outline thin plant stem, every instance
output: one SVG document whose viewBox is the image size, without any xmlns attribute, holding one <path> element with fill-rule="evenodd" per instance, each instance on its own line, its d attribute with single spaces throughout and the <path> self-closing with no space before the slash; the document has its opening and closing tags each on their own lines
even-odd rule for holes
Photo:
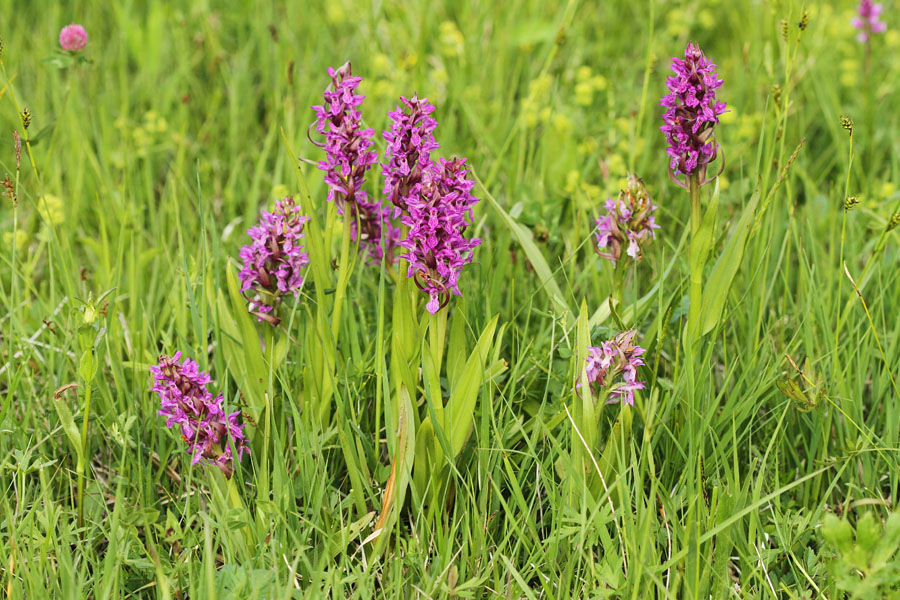
<svg viewBox="0 0 900 600">
<path fill-rule="evenodd" d="M 77 484 L 77 523 L 79 528 L 82 528 L 84 523 L 84 493 L 86 464 L 88 461 L 88 443 L 89 445 L 88 431 L 91 403 L 92 386 L 90 381 L 86 381 L 84 388 L 84 401 L 83 418 L 81 434 L 81 446 L 82 452 L 78 459 L 76 466 Z"/>
<path fill-rule="evenodd" d="M 688 334 L 692 344 L 696 339 L 699 332 L 699 320 L 701 307 L 703 283 L 702 276 L 703 262 L 699 260 L 697 264 L 691 264 L 690 283 L 690 300 L 688 326 Z M 702 218 L 700 178 L 699 174 L 695 173 L 688 177 L 689 187 L 691 218 L 691 247 L 690 256 L 694 255 L 699 243 L 698 234 L 701 227 Z"/>
<path fill-rule="evenodd" d="M 341 251 L 339 267 L 339 273 L 331 325 L 333 338 L 337 340 L 344 297 L 349 279 L 350 265 L 350 260 L 351 216 L 347 214 L 347 207 L 345 203 L 345 213 L 343 216 L 343 233 L 341 241 Z"/>
<path fill-rule="evenodd" d="M 843 278 L 839 277 L 838 297 L 838 307 L 836 318 L 834 336 L 834 349 L 833 360 L 832 381 L 836 378 L 838 360 L 837 360 L 839 340 L 839 333 L 841 322 L 841 303 L 843 282 Z M 850 133 L 848 163 L 843 200 L 846 202 L 849 194 L 850 178 L 851 178 L 853 157 L 853 133 L 851 128 Z M 844 265 L 844 260 L 845 234 L 847 215 L 848 210 L 846 204 L 843 211 L 841 230 L 839 265 Z"/>
</svg>

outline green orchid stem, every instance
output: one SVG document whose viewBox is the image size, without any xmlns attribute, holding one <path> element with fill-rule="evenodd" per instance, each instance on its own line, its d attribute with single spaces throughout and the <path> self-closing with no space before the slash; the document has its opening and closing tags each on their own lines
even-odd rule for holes
<svg viewBox="0 0 900 600">
<path fill-rule="evenodd" d="M 692 346 L 699 336 L 699 323 L 702 300 L 703 282 L 702 272 L 705 261 L 701 261 L 697 264 L 692 266 L 692 271 L 690 275 L 690 300 L 688 320 L 688 333 Z M 690 219 L 691 229 L 691 244 L 693 249 L 699 243 L 698 234 L 700 230 L 702 221 L 701 194 L 700 178 L 698 172 L 688 176 L 691 215 Z M 696 268 L 700 272 L 693 272 Z"/>
<path fill-rule="evenodd" d="M 85 381 L 83 419 L 81 435 L 81 443 L 82 453 L 78 458 L 76 466 L 77 484 L 77 523 L 80 530 L 83 526 L 84 522 L 84 495 L 86 464 L 88 460 L 88 430 L 91 402 L 91 393 L 92 387 L 90 381 Z"/>
<path fill-rule="evenodd" d="M 430 354 L 433 368 L 433 375 L 434 380 L 429 382 L 432 390 L 434 409 L 438 424 L 442 427 L 446 426 L 444 419 L 444 403 L 441 395 L 440 378 L 443 358 L 449 308 L 445 306 L 436 313 L 427 317 L 428 350 Z M 438 466 L 434 464 L 435 472 Z"/>
<path fill-rule="evenodd" d="M 220 472 L 213 474 L 213 478 L 219 481 L 219 484 L 224 477 L 228 502 L 232 508 L 237 510 L 244 514 L 247 514 L 247 509 L 241 497 L 240 493 L 233 477 L 227 478 Z M 253 534 L 249 524 L 250 519 L 248 514 L 247 524 L 243 528 L 243 544 L 238 537 L 238 543 L 241 551 L 246 551 L 253 547 Z M 245 545 L 245 547 L 240 547 L 241 545 Z"/>
<path fill-rule="evenodd" d="M 614 273 L 613 294 L 613 298 L 616 310 L 621 313 L 621 307 L 624 302 L 624 285 L 626 274 L 626 269 L 625 264 L 627 256 L 623 256 L 617 261 Z"/>
<path fill-rule="evenodd" d="M 338 335 L 343 302 L 350 274 L 350 265 L 351 217 L 345 212 L 343 219 L 343 233 L 341 241 L 341 252 L 339 266 L 339 272 L 331 323 L 332 335 L 336 342 Z"/>
</svg>

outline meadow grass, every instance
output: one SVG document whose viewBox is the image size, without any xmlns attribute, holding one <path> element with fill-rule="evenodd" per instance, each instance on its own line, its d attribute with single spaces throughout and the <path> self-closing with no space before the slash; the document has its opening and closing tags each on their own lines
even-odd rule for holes
<svg viewBox="0 0 900 600">
<path fill-rule="evenodd" d="M 900 589 L 898 501 L 900 494 L 900 343 L 899 229 L 887 230 L 900 205 L 898 95 L 900 24 L 886 5 L 887 32 L 862 45 L 850 24 L 856 2 L 720 1 L 298 2 L 279 7 L 204 0 L 192 3 L 51 3 L 8 0 L 1 5 L 0 166 L 17 198 L 2 197 L 0 432 L 0 593 L 11 598 L 795 598 L 890 597 Z M 297 158 L 322 159 L 306 132 L 328 80 L 326 70 L 349 60 L 363 80 L 363 116 L 378 140 L 399 97 L 417 92 L 437 106 L 439 155 L 465 155 L 477 179 L 474 236 L 485 239 L 460 277 L 464 298 L 453 298 L 446 374 L 427 363 L 429 338 L 411 340 L 423 363 L 397 366 L 404 297 L 386 271 L 358 259 L 347 283 L 340 319 L 331 320 L 344 237 L 318 170 Z M 725 309 L 698 342 L 686 343 L 690 258 L 688 194 L 669 182 L 660 118 L 670 62 L 693 39 L 717 64 L 729 110 L 716 133 L 728 162 L 718 182 L 703 188 L 704 203 L 719 197 L 705 279 Z M 229 289 L 229 272 L 260 213 L 289 192 L 297 196 L 322 233 L 300 301 L 285 302 L 282 362 L 246 343 Z M 228 482 L 213 467 L 192 464 L 178 433 L 166 428 L 147 368 L 179 349 L 210 371 L 230 406 L 245 408 L 253 448 Z M 594 221 L 631 171 L 643 177 L 659 210 L 657 239 L 625 276 L 624 302 L 609 310 L 615 271 L 592 250 Z M 587 348 L 631 327 L 648 351 L 635 406 L 595 405 L 576 383 Z M 393 505 L 385 530 L 373 538 L 404 426 L 439 423 L 428 454 L 413 457 L 408 492 Z M 471 412 L 454 424 L 435 413 L 455 390 L 468 356 L 480 354 Z M 68 64 L 57 49 L 58 29 L 74 20 L 88 29 L 87 63 Z M 412 415 L 397 392 L 411 376 L 413 392 Z M 734 276 L 719 276 L 718 256 L 732 256 Z M 12 130 L 27 138 L 17 170 Z M 96 376 L 81 357 L 95 341 Z M 99 311 L 85 330 L 85 300 Z M 369 194 L 381 194 L 381 177 L 371 174 Z M 83 524 L 79 520 L 78 481 L 84 483 Z"/>
</svg>

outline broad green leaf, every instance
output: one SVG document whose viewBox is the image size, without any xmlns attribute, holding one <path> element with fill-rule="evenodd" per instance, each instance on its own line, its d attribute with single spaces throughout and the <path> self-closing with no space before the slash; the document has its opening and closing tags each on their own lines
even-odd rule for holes
<svg viewBox="0 0 900 600">
<path fill-rule="evenodd" d="M 360 535 L 360 534 L 372 521 L 375 517 L 376 513 L 374 511 L 370 511 L 357 520 L 350 523 L 340 530 L 339 535 L 334 535 L 330 536 L 330 550 L 329 554 L 332 559 L 339 554 L 342 550 L 346 549 L 349 543 Z"/>
<path fill-rule="evenodd" d="M 55 393 L 53 398 L 54 406 L 59 417 L 61 426 L 69 441 L 73 451 L 77 457 L 79 464 L 83 464 L 84 459 L 80 433 L 70 409 L 61 393 L 66 388 L 62 388 Z"/>
<path fill-rule="evenodd" d="M 745 209 L 739 221 L 732 229 L 722 253 L 716 262 L 705 284 L 702 304 L 703 310 L 701 333 L 705 335 L 714 329 L 720 322 L 733 280 L 742 262 L 748 236 L 752 227 L 760 195 L 758 187 Z"/>
<path fill-rule="evenodd" d="M 447 379 L 452 390 L 456 385 L 465 363 L 466 353 L 465 321 L 461 299 L 458 299 L 453 313 L 451 321 L 446 363 L 447 365 Z"/>
<path fill-rule="evenodd" d="M 79 374 L 83 380 L 89 384 L 93 379 L 96 374 L 98 367 L 98 363 L 94 352 L 92 349 L 84 352 L 80 360 L 79 367 Z"/>
<path fill-rule="evenodd" d="M 251 315 L 248 310 L 247 302 L 240 292 L 233 266 L 229 265 L 226 270 L 227 287 L 232 306 L 231 314 L 237 326 L 240 336 L 236 341 L 240 344 L 237 348 L 232 344 L 230 348 L 231 352 L 226 351 L 226 361 L 235 364 L 243 363 L 243 373 L 239 373 L 241 379 L 242 391 L 247 399 L 252 418 L 258 421 L 265 405 L 265 383 L 268 372 L 262 353 L 259 336 Z M 241 354 L 242 360 L 237 360 L 236 353 Z"/>
<path fill-rule="evenodd" d="M 411 293 L 417 291 L 411 289 L 406 278 L 401 277 L 396 286 L 394 296 L 392 319 L 393 328 L 391 336 L 390 377 L 391 388 L 395 397 L 402 385 L 414 394 L 418 384 L 418 373 L 419 361 L 418 357 L 421 341 L 418 322 Z M 390 421 L 386 421 L 394 430 L 397 426 L 397 414 L 393 414 Z"/>
<path fill-rule="evenodd" d="M 439 470 L 443 463 L 444 454 L 436 438 L 433 422 L 429 414 L 417 428 L 414 458 L 414 467 L 412 472 L 415 488 L 419 494 L 423 494 L 427 486 L 430 477 Z"/>
<path fill-rule="evenodd" d="M 385 488 L 381 511 L 374 527 L 374 533 L 365 540 L 378 539 L 376 547 L 379 551 L 389 538 L 389 532 L 396 520 L 404 501 L 413 462 L 416 439 L 412 401 L 405 386 L 401 386 L 398 396 L 398 428 L 390 433 L 396 440 L 391 472 Z"/>
<path fill-rule="evenodd" d="M 591 469 L 597 476 L 593 481 L 591 488 L 598 496 L 606 492 L 612 484 L 616 475 L 617 461 L 616 459 L 621 439 L 627 438 L 632 432 L 633 408 L 626 404 L 622 404 L 620 414 L 607 438 L 602 453 L 598 462 L 599 474 L 596 473 L 596 469 Z"/>
<path fill-rule="evenodd" d="M 453 454 L 451 458 L 455 458 L 462 449 L 473 427 L 473 420 L 476 403 L 483 379 L 485 364 L 499 317 L 499 315 L 493 318 L 484 329 L 475 347 L 470 355 L 457 385 L 452 391 L 446 409 L 447 420 L 446 428 L 449 432 L 450 446 Z"/>
</svg>

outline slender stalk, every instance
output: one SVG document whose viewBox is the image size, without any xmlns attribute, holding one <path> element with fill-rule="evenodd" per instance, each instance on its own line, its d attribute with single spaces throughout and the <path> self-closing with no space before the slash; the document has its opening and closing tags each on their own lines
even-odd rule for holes
<svg viewBox="0 0 900 600">
<path fill-rule="evenodd" d="M 431 316 L 428 329 L 429 335 L 429 346 L 434 362 L 436 373 L 440 375 L 442 363 L 446 333 L 449 308 L 445 306 L 435 314 Z"/>
<path fill-rule="evenodd" d="M 842 308 L 841 304 L 843 281 L 843 277 L 839 276 L 838 301 L 838 308 L 836 316 L 834 335 L 834 345 L 832 377 L 832 381 L 836 379 L 838 359 L 839 333 L 841 325 L 841 316 Z M 851 179 L 853 156 L 853 133 L 851 128 L 850 133 L 849 151 L 847 173 L 843 200 L 846 204 L 849 195 L 850 177 Z M 839 270 L 844 263 L 845 232 L 848 208 L 845 203 L 842 218 L 840 247 L 839 266 Z"/>
<path fill-rule="evenodd" d="M 688 324 L 688 334 L 692 344 L 698 336 L 703 284 L 702 272 L 705 260 L 697 260 L 695 265 L 691 260 L 690 287 L 690 300 Z M 690 200 L 691 247 L 690 254 L 692 258 L 697 251 L 699 242 L 698 235 L 702 222 L 700 177 L 698 173 L 688 176 Z"/>
<path fill-rule="evenodd" d="M 86 464 L 88 461 L 88 429 L 91 405 L 91 397 L 92 387 L 91 382 L 86 381 L 84 388 L 84 399 L 83 420 L 81 434 L 81 444 L 82 452 L 78 459 L 76 466 L 77 484 L 77 523 L 79 528 L 82 528 L 84 523 L 84 493 Z"/>
<path fill-rule="evenodd" d="M 626 270 L 624 265 L 626 256 L 620 256 L 620 259 L 617 261 L 614 272 L 613 285 L 613 299 L 617 312 L 621 313 L 621 308 L 624 302 L 624 283 L 626 274 Z"/>
<path fill-rule="evenodd" d="M 350 265 L 351 216 L 347 214 L 347 208 L 345 204 L 343 219 L 343 233 L 341 241 L 341 250 L 338 279 L 331 325 L 333 339 L 337 340 L 344 297 L 349 279 Z"/>
</svg>

